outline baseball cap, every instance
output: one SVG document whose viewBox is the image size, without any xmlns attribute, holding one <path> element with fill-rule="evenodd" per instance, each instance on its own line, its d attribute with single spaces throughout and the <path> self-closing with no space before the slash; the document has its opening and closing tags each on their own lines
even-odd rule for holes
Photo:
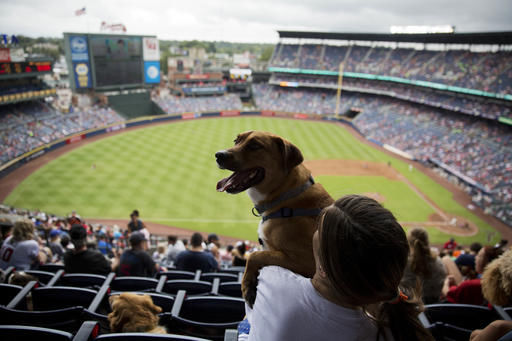
<svg viewBox="0 0 512 341">
<path fill-rule="evenodd" d="M 50 232 L 49 236 L 52 238 L 60 235 L 61 233 L 61 231 L 57 229 L 52 229 Z"/>
<path fill-rule="evenodd" d="M 135 245 L 139 244 L 140 242 L 145 241 L 147 240 L 145 236 L 142 232 L 133 232 L 130 236 L 129 240 L 130 244 Z"/>
<path fill-rule="evenodd" d="M 73 224 L 70 230 L 70 236 L 72 240 L 77 240 L 84 239 L 87 237 L 87 233 L 85 229 L 82 225 L 78 224 Z"/>
<path fill-rule="evenodd" d="M 459 266 L 468 266 L 474 269 L 475 267 L 475 256 L 470 254 L 461 254 L 455 261 L 455 263 Z"/>
</svg>

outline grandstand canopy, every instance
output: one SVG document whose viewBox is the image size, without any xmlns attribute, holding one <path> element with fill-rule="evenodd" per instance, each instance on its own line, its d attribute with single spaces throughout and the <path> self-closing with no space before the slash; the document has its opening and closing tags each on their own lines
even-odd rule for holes
<svg viewBox="0 0 512 341">
<path fill-rule="evenodd" d="M 438 44 L 465 44 L 504 45 L 512 45 L 512 31 L 502 32 L 461 33 L 418 34 L 357 33 L 312 32 L 300 31 L 278 31 L 280 38 L 313 39 L 338 40 L 357 41 L 377 41 L 394 42 L 415 43 Z"/>
</svg>

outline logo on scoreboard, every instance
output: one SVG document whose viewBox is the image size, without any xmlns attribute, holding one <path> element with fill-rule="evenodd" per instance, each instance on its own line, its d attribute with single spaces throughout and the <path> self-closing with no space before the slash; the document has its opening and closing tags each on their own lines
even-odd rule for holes
<svg viewBox="0 0 512 341">
<path fill-rule="evenodd" d="M 87 61 L 89 60 L 88 56 L 88 52 L 87 41 L 85 37 L 81 36 L 71 36 L 70 41 L 71 57 L 73 61 Z"/>
<path fill-rule="evenodd" d="M 75 79 L 75 83 L 77 88 L 89 88 L 91 87 L 91 83 L 90 68 L 87 62 L 80 62 L 78 63 L 74 63 L 73 67 Z"/>
<path fill-rule="evenodd" d="M 145 83 L 159 83 L 160 81 L 160 62 L 158 61 L 145 61 L 144 63 L 144 67 Z"/>
</svg>

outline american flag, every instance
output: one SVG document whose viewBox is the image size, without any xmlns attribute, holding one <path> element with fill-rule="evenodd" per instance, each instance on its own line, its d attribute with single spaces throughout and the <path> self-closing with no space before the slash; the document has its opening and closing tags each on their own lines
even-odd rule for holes
<svg viewBox="0 0 512 341">
<path fill-rule="evenodd" d="M 75 11 L 75 16 L 85 15 L 86 13 L 86 8 L 84 7 L 80 9 Z"/>
</svg>

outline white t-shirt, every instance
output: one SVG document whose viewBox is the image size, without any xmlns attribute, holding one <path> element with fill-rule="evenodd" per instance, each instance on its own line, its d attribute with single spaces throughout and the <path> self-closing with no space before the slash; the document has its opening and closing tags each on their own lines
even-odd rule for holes
<svg viewBox="0 0 512 341">
<path fill-rule="evenodd" d="M 0 250 L 0 268 L 5 269 L 10 266 L 14 266 L 17 271 L 24 270 L 29 270 L 34 261 L 37 257 L 39 252 L 39 248 L 38 243 L 34 240 L 28 240 L 22 241 L 17 243 L 12 241 L 12 236 L 9 236 L 4 242 Z"/>
<path fill-rule="evenodd" d="M 377 326 L 362 311 L 346 308 L 335 304 L 322 297 L 314 288 L 311 283 L 311 279 L 303 277 L 288 270 L 277 266 L 266 266 L 260 272 L 256 300 L 252 310 L 246 305 L 247 318 L 250 324 L 249 341 L 317 340 L 375 341 L 377 336 Z M 393 338 L 387 330 L 388 341 L 392 341 Z"/>
</svg>

